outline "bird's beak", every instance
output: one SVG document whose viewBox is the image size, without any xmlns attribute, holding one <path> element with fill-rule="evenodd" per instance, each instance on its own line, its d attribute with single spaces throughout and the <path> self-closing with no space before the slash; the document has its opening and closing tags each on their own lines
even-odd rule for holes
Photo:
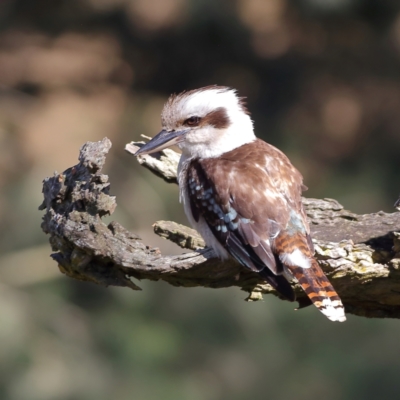
<svg viewBox="0 0 400 400">
<path fill-rule="evenodd" d="M 144 145 L 134 154 L 135 156 L 149 154 L 159 151 L 171 146 L 178 144 L 184 140 L 184 135 L 190 130 L 188 129 L 184 130 L 176 131 L 169 131 L 163 130 L 155 136 L 148 142 Z"/>
</svg>

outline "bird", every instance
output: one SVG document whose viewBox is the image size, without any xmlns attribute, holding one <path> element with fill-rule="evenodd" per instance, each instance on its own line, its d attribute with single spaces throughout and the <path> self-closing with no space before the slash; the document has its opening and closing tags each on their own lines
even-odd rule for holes
<svg viewBox="0 0 400 400">
<path fill-rule="evenodd" d="M 202 236 L 207 246 L 212 248 L 220 260 L 232 257 L 245 267 L 255 272 L 284 298 L 294 302 L 297 298 L 289 281 L 296 280 L 308 296 L 308 305 L 313 304 L 331 321 L 346 321 L 342 301 L 314 257 L 314 248 L 305 211 L 302 204 L 301 194 L 306 188 L 303 184 L 303 177 L 282 151 L 255 136 L 252 120 L 243 97 L 239 97 L 237 91 L 229 87 L 214 85 L 171 95 L 165 104 L 161 114 L 162 130 L 136 152 L 135 156 L 150 154 L 176 144 L 181 150 L 177 179 L 179 185 L 180 199 L 189 222 Z"/>
</svg>

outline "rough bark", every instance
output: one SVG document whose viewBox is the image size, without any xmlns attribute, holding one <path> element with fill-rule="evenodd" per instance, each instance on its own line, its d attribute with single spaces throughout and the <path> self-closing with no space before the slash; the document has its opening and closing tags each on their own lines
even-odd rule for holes
<svg viewBox="0 0 400 400">
<path fill-rule="evenodd" d="M 109 194 L 110 185 L 107 176 L 100 173 L 112 143 L 108 139 L 95 143 L 87 143 L 81 148 L 78 165 L 44 180 L 43 188 L 44 202 L 39 208 L 44 211 L 42 230 L 49 235 L 53 252 L 52 257 L 58 264 L 61 271 L 70 277 L 103 285 L 127 286 L 135 290 L 141 289 L 132 280 L 137 279 L 164 280 L 172 285 L 189 287 L 198 286 L 217 288 L 236 286 L 249 293 L 248 300 L 257 300 L 267 293 L 277 294 L 255 274 L 245 269 L 232 260 L 222 262 L 214 257 L 212 250 L 203 248 L 204 243 L 197 233 L 191 229 L 173 222 L 161 221 L 154 224 L 154 232 L 194 252 L 176 256 L 162 255 L 159 251 L 144 244 L 137 235 L 128 231 L 116 222 L 105 225 L 100 218 L 113 212 L 116 206 L 116 199 Z M 381 212 L 365 215 L 357 215 L 346 210 L 335 200 L 303 199 L 310 222 L 316 250 L 316 257 L 343 300 L 347 313 L 370 317 L 385 317 L 400 318 L 400 212 L 389 214 Z M 175 182 L 177 164 L 179 156 L 170 149 L 152 156 L 139 157 L 139 162 L 168 182 Z M 127 151 L 132 152 L 141 144 L 127 144 Z M 305 296 L 296 284 L 293 284 L 299 299 Z"/>
</svg>

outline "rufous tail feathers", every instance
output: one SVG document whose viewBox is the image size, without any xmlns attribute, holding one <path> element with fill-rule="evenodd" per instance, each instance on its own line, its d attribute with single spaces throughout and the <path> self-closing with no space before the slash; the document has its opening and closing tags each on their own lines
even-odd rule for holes
<svg viewBox="0 0 400 400">
<path fill-rule="evenodd" d="M 281 261 L 284 265 L 297 280 L 313 304 L 330 320 L 344 322 L 346 318 L 343 305 L 339 296 L 312 255 L 307 243 L 307 239 L 302 234 L 292 235 L 280 235 L 275 242 L 275 247 Z"/>
<path fill-rule="evenodd" d="M 342 322 L 346 320 L 346 318 L 343 305 L 339 296 L 325 275 L 315 259 L 311 258 L 310 260 L 311 264 L 310 268 L 305 268 L 289 266 L 288 267 L 314 305 L 329 319 L 332 321 L 338 321 Z"/>
</svg>

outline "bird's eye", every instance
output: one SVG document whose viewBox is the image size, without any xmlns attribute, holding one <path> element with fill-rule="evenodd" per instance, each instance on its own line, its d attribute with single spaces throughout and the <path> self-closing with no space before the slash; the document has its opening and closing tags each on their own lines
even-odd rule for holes
<svg viewBox="0 0 400 400">
<path fill-rule="evenodd" d="M 201 118 L 196 116 L 192 116 L 184 121 L 184 125 L 191 126 L 195 126 L 199 125 Z"/>
</svg>

